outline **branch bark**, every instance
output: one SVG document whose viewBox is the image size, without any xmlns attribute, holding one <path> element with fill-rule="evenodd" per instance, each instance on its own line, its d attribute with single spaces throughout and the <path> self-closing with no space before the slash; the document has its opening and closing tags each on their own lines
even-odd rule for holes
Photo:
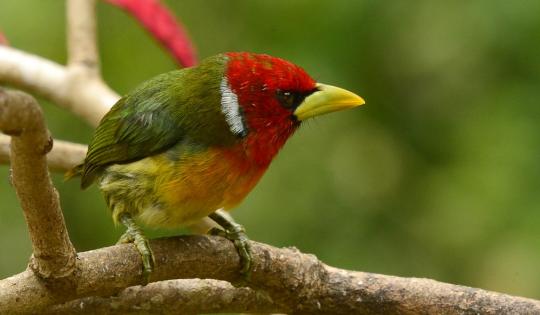
<svg viewBox="0 0 540 315">
<path fill-rule="evenodd" d="M 244 284 L 258 291 L 266 292 L 279 311 L 290 314 L 410 314 L 426 313 L 435 314 L 452 314 L 475 313 L 490 314 L 513 313 L 525 314 L 540 313 L 540 301 L 533 300 L 443 283 L 427 279 L 403 278 L 343 270 L 327 266 L 311 255 L 303 254 L 293 248 L 280 249 L 255 242 L 251 243 L 254 256 L 254 267 L 251 280 L 245 281 L 239 277 L 239 257 L 232 243 L 222 237 L 194 236 L 184 236 L 150 241 L 156 260 L 156 269 L 149 281 L 159 281 L 171 279 L 204 278 L 223 280 L 236 284 Z M 142 266 L 138 252 L 131 244 L 123 244 L 79 254 L 79 270 L 72 296 L 63 297 L 48 289 L 29 270 L 0 282 L 0 313 L 12 313 L 18 310 L 38 312 L 51 305 L 91 296 L 111 296 L 120 292 L 125 288 L 143 283 Z M 160 312 L 162 305 L 150 303 L 150 311 Z M 144 290 L 133 288 L 129 290 Z"/>
<path fill-rule="evenodd" d="M 264 292 L 258 291 L 245 287 L 238 288 L 225 281 L 206 279 L 180 279 L 178 280 L 169 280 L 152 283 L 145 286 L 136 286 L 125 289 L 115 296 L 111 297 L 91 297 L 72 301 L 62 305 L 58 305 L 42 314 L 54 315 L 73 314 L 107 314 L 111 315 L 136 314 L 184 314 L 248 312 L 267 313 L 279 311 L 279 307 L 273 303 L 270 297 Z"/>
<path fill-rule="evenodd" d="M 0 94 L 0 128 L 3 133 L 11 135 L 11 159 L 12 175 L 11 182 L 15 189 L 24 213 L 33 247 L 33 258 L 30 264 L 31 268 L 40 278 L 53 279 L 68 277 L 75 271 L 76 252 L 69 238 L 61 210 L 57 191 L 53 186 L 49 176 L 45 155 L 51 150 L 53 143 L 45 124 L 43 114 L 37 102 L 28 94 L 1 89 Z"/>
</svg>

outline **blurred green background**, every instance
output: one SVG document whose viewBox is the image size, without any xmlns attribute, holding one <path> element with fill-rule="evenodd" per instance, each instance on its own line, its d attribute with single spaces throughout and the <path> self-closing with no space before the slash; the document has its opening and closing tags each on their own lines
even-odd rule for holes
<svg viewBox="0 0 540 315">
<path fill-rule="evenodd" d="M 184 22 L 202 58 L 224 51 L 258 51 L 286 58 L 302 66 L 317 79 L 353 90 L 367 99 L 367 105 L 359 109 L 328 115 L 307 124 L 285 147 L 263 179 L 233 215 L 246 227 L 252 239 L 278 246 L 295 246 L 337 267 L 403 276 L 425 277 L 540 299 L 540 165 L 540 17 L 540 1 L 477 0 L 435 1 L 428 0 L 410 1 L 343 0 L 325 1 L 223 1 L 171 0 L 166 2 Z M 176 68 L 174 61 L 129 17 L 117 8 L 99 2 L 99 40 L 104 78 L 117 91 L 123 94 L 150 76 Z M 13 46 L 64 63 L 66 59 L 64 1 L 2 0 L 0 4 L 0 27 Z M 81 192 L 76 181 L 64 183 L 60 174 L 53 177 L 59 190 L 68 227 L 76 248 L 82 251 L 113 244 L 123 230 L 114 227 L 101 195 L 95 187 Z M 7 182 L 8 166 L 0 167 L 0 278 L 24 270 L 31 250 L 23 218 L 13 190 Z M 87 143 L 93 132 L 91 128 L 62 109 L 43 101 L 50 129 L 56 138 Z M 155 236 L 171 232 L 152 232 Z"/>
</svg>

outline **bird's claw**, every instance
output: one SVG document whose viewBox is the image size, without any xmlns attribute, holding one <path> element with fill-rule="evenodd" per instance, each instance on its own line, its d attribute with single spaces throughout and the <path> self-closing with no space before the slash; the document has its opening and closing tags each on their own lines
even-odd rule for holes
<svg viewBox="0 0 540 315">
<path fill-rule="evenodd" d="M 252 263 L 252 259 L 251 246 L 249 242 L 249 239 L 246 234 L 245 230 L 242 225 L 237 224 L 233 224 L 230 229 L 212 228 L 209 232 L 209 234 L 224 237 L 233 242 L 237 250 L 240 257 L 241 268 L 240 272 L 247 278 L 249 278 L 251 273 Z"/>
<path fill-rule="evenodd" d="M 143 275 L 146 283 L 149 283 L 149 278 L 154 269 L 155 262 L 153 253 L 151 249 L 148 241 L 139 229 L 129 225 L 126 231 L 120 238 L 116 244 L 133 243 L 140 254 L 143 265 Z"/>
</svg>

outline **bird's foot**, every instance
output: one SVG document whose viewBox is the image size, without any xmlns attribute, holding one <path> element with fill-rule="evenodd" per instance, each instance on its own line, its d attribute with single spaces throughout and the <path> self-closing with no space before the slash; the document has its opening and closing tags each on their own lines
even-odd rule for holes
<svg viewBox="0 0 540 315">
<path fill-rule="evenodd" d="M 243 226 L 233 221 L 231 217 L 227 217 L 215 212 L 209 216 L 211 218 L 224 228 L 223 230 L 218 228 L 212 228 L 209 232 L 209 234 L 225 237 L 234 243 L 240 257 L 241 270 L 240 271 L 248 280 L 251 275 L 252 263 L 252 255 L 250 243 Z"/>
<path fill-rule="evenodd" d="M 241 264 L 241 268 L 240 272 L 244 275 L 249 276 L 251 269 L 252 260 L 251 249 L 249 242 L 248 243 L 249 239 L 246 234 L 244 228 L 240 225 L 236 225 L 234 229 L 229 229 L 223 230 L 219 228 L 212 228 L 209 232 L 209 234 L 214 235 L 221 236 L 226 238 L 233 242 L 240 256 Z"/>
<path fill-rule="evenodd" d="M 143 264 L 143 273 L 146 283 L 148 283 L 150 274 L 154 271 L 154 257 L 147 238 L 143 234 L 141 230 L 134 221 L 129 215 L 123 215 L 120 220 L 122 224 L 126 226 L 127 230 L 120 238 L 116 244 L 133 243 L 140 254 Z"/>
</svg>

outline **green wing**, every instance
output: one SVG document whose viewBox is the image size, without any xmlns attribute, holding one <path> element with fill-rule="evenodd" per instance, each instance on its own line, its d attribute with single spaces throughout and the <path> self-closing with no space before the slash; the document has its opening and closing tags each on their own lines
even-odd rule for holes
<svg viewBox="0 0 540 315">
<path fill-rule="evenodd" d="M 182 126 L 182 120 L 173 109 L 175 101 L 169 89 L 172 73 L 168 73 L 156 77 L 144 83 L 131 93 L 118 101 L 104 117 L 96 130 L 93 140 L 90 145 L 86 158 L 81 170 L 81 185 L 84 189 L 91 184 L 108 165 L 128 163 L 147 157 L 166 150 L 183 139 L 184 133 Z M 181 71 L 176 71 L 175 75 L 181 75 Z"/>
<path fill-rule="evenodd" d="M 97 128 L 84 162 L 66 174 L 66 178 L 78 175 L 82 175 L 81 186 L 84 188 L 90 185 L 109 165 L 128 163 L 163 152 L 185 139 L 197 144 L 207 146 L 226 146 L 236 144 L 237 136 L 231 132 L 221 111 L 220 101 L 221 99 L 220 88 L 226 57 L 221 54 L 207 59 L 196 67 L 178 70 L 159 75 L 142 84 L 133 91 L 118 101 L 104 117 Z"/>
</svg>

